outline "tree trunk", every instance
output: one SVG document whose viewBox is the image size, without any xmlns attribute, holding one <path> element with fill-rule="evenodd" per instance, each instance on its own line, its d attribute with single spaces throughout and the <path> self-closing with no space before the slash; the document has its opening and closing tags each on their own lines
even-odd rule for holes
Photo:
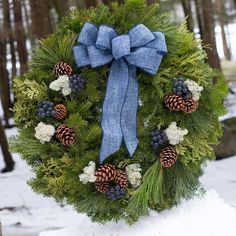
<svg viewBox="0 0 236 236">
<path fill-rule="evenodd" d="M 27 30 L 27 35 L 29 39 L 31 44 L 31 48 L 33 48 L 35 44 L 35 40 L 32 35 L 32 23 L 30 21 L 30 13 L 27 9 L 28 1 L 26 3 L 26 0 L 24 0 L 22 1 L 24 13 L 25 19 Z"/>
<path fill-rule="evenodd" d="M 69 1 L 63 0 L 53 0 L 54 5 L 59 16 L 59 20 L 60 19 L 66 15 L 69 11 Z"/>
<path fill-rule="evenodd" d="M 150 5 L 158 2 L 156 1 L 158 0 L 146 0 L 147 4 Z"/>
<path fill-rule="evenodd" d="M 26 37 L 25 35 L 23 21 L 22 16 L 21 1 L 13 1 L 13 7 L 15 23 L 15 29 L 17 45 L 17 49 L 19 57 L 20 67 L 20 73 L 21 75 L 25 73 L 27 70 L 28 69 L 27 66 L 28 55 L 26 45 Z"/>
<path fill-rule="evenodd" d="M 195 4 L 197 19 L 199 31 L 199 33 L 202 39 L 203 31 L 203 22 L 201 10 L 200 5 L 200 3 L 201 5 L 200 0 L 194 0 Z"/>
<path fill-rule="evenodd" d="M 37 39 L 46 38 L 48 34 L 52 33 L 52 28 L 50 16 L 50 1 L 46 0 L 30 0 L 31 13 L 32 23 L 32 33 L 34 38 Z"/>
<path fill-rule="evenodd" d="M 97 1 L 95 0 L 86 0 L 86 7 L 96 6 L 97 5 Z"/>
<path fill-rule="evenodd" d="M 0 236 L 4 236 L 2 234 L 2 229 L 1 220 L 0 222 Z"/>
<path fill-rule="evenodd" d="M 182 5 L 184 12 L 186 18 L 187 16 L 187 26 L 189 30 L 189 31 L 193 32 L 194 28 L 193 23 L 193 18 L 191 6 L 191 0 L 181 0 Z"/>
<path fill-rule="evenodd" d="M 8 0 L 4 0 L 2 1 L 3 15 L 3 23 L 4 21 L 3 29 L 4 33 L 6 36 L 10 47 L 11 61 L 12 68 L 11 72 L 11 76 L 12 78 L 16 76 L 17 72 L 16 63 L 16 59 L 14 43 L 14 35 L 13 30 L 11 24 L 10 11 L 9 4 Z"/>
<path fill-rule="evenodd" d="M 111 8 L 112 8 L 112 1 L 110 0 L 103 0 L 103 3 L 107 5 Z"/>
<path fill-rule="evenodd" d="M 9 83 L 9 76 L 7 68 L 6 51 L 7 44 L 6 43 L 6 39 L 4 34 L 0 29 L 0 53 L 1 51 L 0 58 L 0 93 L 1 101 L 4 113 L 4 118 L 7 126 L 11 116 L 9 108 L 10 108 L 11 104 L 10 96 Z"/>
<path fill-rule="evenodd" d="M 119 5 L 124 4 L 124 0 L 118 0 L 118 3 L 121 4 Z"/>
<path fill-rule="evenodd" d="M 225 30 L 225 17 L 224 19 L 225 9 L 224 4 L 222 4 L 221 0 L 216 0 L 215 2 L 220 26 L 221 30 L 222 43 L 223 43 L 224 56 L 226 60 L 231 60 L 231 56 L 229 48 L 227 42 Z"/>
<path fill-rule="evenodd" d="M 210 45 L 211 48 L 206 48 L 205 50 L 207 54 L 208 58 L 208 63 L 209 63 L 211 67 L 219 69 L 221 69 L 219 57 L 217 51 L 215 37 L 215 32 L 214 30 L 215 26 L 213 18 L 213 7 L 212 0 L 201 0 L 202 11 L 203 19 L 203 25 L 202 38 L 204 43 L 208 45 Z"/>
<path fill-rule="evenodd" d="M 5 164 L 5 168 L 1 171 L 2 173 L 12 171 L 14 168 L 14 162 L 12 158 L 11 154 L 8 149 L 8 145 L 4 129 L 3 127 L 1 117 L 0 120 L 0 143 L 2 151 Z"/>
</svg>

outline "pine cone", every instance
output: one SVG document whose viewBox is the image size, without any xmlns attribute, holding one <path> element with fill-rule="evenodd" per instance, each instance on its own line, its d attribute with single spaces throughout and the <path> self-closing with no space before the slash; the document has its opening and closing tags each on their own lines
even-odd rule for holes
<svg viewBox="0 0 236 236">
<path fill-rule="evenodd" d="M 109 164 L 105 164 L 105 165 L 99 167 L 97 171 L 95 173 L 97 183 L 98 182 L 109 182 L 114 180 L 115 174 L 115 167 L 113 165 Z"/>
<path fill-rule="evenodd" d="M 96 182 L 95 185 L 95 187 L 98 192 L 105 193 L 108 191 L 109 187 L 109 183 L 107 182 Z"/>
<path fill-rule="evenodd" d="M 71 75 L 73 71 L 71 67 L 71 66 L 66 63 L 62 61 L 61 61 L 57 63 L 54 67 L 53 71 L 56 76 L 68 75 L 69 76 Z"/>
<path fill-rule="evenodd" d="M 68 125 L 63 124 L 59 126 L 58 126 L 56 130 L 56 138 L 65 145 L 68 146 L 75 144 L 75 131 L 67 126 Z"/>
<path fill-rule="evenodd" d="M 128 186 L 128 181 L 127 177 L 126 172 L 125 172 L 121 170 L 117 170 L 115 174 L 114 183 L 119 185 L 121 188 L 127 188 Z"/>
<path fill-rule="evenodd" d="M 178 111 L 182 110 L 185 106 L 185 100 L 180 96 L 173 94 L 168 94 L 165 98 L 165 104 L 169 109 L 174 111 Z"/>
<path fill-rule="evenodd" d="M 63 104 L 57 104 L 54 108 L 54 117 L 58 120 L 62 120 L 66 117 L 68 112 L 67 107 Z"/>
<path fill-rule="evenodd" d="M 183 109 L 184 112 L 187 113 L 191 113 L 195 112 L 198 107 L 199 103 L 198 105 L 198 101 L 194 101 L 193 99 L 186 99 L 185 102 L 185 107 Z"/>
<path fill-rule="evenodd" d="M 169 146 L 165 148 L 161 151 L 160 156 L 160 161 L 163 167 L 170 167 L 176 162 L 177 158 L 177 153 L 174 147 L 170 146 Z"/>
</svg>

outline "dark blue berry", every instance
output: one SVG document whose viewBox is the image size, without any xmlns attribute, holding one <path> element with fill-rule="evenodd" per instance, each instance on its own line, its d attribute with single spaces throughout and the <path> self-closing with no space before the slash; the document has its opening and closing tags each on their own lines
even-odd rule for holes
<svg viewBox="0 0 236 236">
<path fill-rule="evenodd" d="M 192 96 L 192 95 L 188 88 L 187 83 L 186 85 L 183 78 L 177 78 L 179 79 L 174 78 L 173 81 L 173 87 L 172 89 L 173 93 L 179 96 L 182 96 L 184 99 L 189 98 Z"/>
<path fill-rule="evenodd" d="M 126 190 L 125 189 L 120 187 L 119 185 L 114 185 L 116 186 L 110 186 L 106 194 L 108 198 L 108 199 L 113 200 L 117 200 L 122 199 L 125 195 L 126 194 Z"/>
<path fill-rule="evenodd" d="M 86 82 L 85 82 L 84 78 L 80 75 L 76 74 L 78 75 L 75 75 L 71 76 L 69 82 L 70 80 L 69 84 L 72 91 L 73 92 L 78 92 L 84 89 L 85 87 Z"/>
<path fill-rule="evenodd" d="M 164 131 L 162 131 L 154 130 L 150 132 L 150 134 L 151 142 L 150 142 L 153 149 L 156 150 L 159 146 L 164 144 L 167 140 L 167 137 Z"/>
<path fill-rule="evenodd" d="M 41 101 L 43 102 L 39 102 L 38 105 L 37 111 L 38 111 L 37 115 L 42 118 L 49 117 L 53 115 L 51 114 L 54 108 L 54 104 L 52 102 L 48 101 Z"/>
</svg>

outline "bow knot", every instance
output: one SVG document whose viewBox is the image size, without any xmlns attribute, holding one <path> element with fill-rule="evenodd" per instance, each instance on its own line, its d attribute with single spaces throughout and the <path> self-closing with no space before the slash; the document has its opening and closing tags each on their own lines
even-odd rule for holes
<svg viewBox="0 0 236 236">
<path fill-rule="evenodd" d="M 100 153 L 100 159 L 101 163 L 107 157 L 119 149 L 123 138 L 131 157 L 136 149 L 138 142 L 136 135 L 136 116 L 138 104 L 138 85 L 136 77 L 136 69 L 137 67 L 148 73 L 153 75 L 157 73 L 159 67 L 163 57 L 167 52 L 166 44 L 164 34 L 160 32 L 151 32 L 147 27 L 142 24 L 137 25 L 130 30 L 127 34 L 119 35 L 113 28 L 103 25 L 98 28 L 94 25 L 90 23 L 85 23 L 78 38 L 78 45 L 73 47 L 74 58 L 78 67 L 82 67 L 90 65 L 93 68 L 99 67 L 108 64 L 112 62 L 108 81 L 106 94 L 103 106 L 102 126 L 103 132 L 102 146 Z"/>
</svg>

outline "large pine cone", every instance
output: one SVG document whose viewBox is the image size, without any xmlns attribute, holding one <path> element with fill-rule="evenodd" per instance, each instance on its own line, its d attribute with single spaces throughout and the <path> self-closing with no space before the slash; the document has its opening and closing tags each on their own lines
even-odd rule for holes
<svg viewBox="0 0 236 236">
<path fill-rule="evenodd" d="M 68 111 L 65 105 L 63 104 L 57 104 L 54 108 L 54 117 L 58 120 L 62 120 L 66 118 Z"/>
<path fill-rule="evenodd" d="M 168 94 L 167 96 L 166 94 L 165 101 L 165 105 L 171 110 L 176 111 L 180 111 L 184 109 L 185 105 L 185 100 L 180 96 L 173 94 Z"/>
<path fill-rule="evenodd" d="M 128 186 L 128 181 L 126 172 L 125 172 L 121 170 L 117 170 L 115 175 L 114 182 L 115 183 L 119 185 L 119 186 L 123 188 L 127 188 Z"/>
<path fill-rule="evenodd" d="M 61 124 L 63 125 L 58 126 L 56 130 L 56 138 L 61 141 L 64 145 L 69 146 L 75 144 L 75 131 L 67 126 L 66 124 Z"/>
<path fill-rule="evenodd" d="M 68 75 L 69 77 L 72 74 L 73 70 L 70 65 L 69 65 L 66 63 L 62 61 L 61 61 L 57 63 L 54 67 L 53 71 L 56 76 Z"/>
<path fill-rule="evenodd" d="M 197 101 L 195 101 L 192 99 L 186 99 L 185 102 L 185 107 L 183 109 L 184 112 L 187 113 L 192 113 L 196 111 L 198 107 L 198 105 L 199 105 Z"/>
<path fill-rule="evenodd" d="M 97 171 L 95 173 L 97 183 L 98 182 L 110 182 L 114 180 L 115 176 L 115 167 L 113 165 L 109 164 L 105 164 L 105 165 L 99 167 Z"/>
<path fill-rule="evenodd" d="M 109 183 L 107 182 L 95 182 L 95 187 L 98 192 L 105 193 L 108 191 L 109 187 Z"/>
<path fill-rule="evenodd" d="M 177 155 L 178 155 L 174 147 L 170 146 L 165 148 L 161 151 L 160 156 L 160 161 L 163 167 L 170 167 L 175 163 L 177 159 Z"/>
</svg>

